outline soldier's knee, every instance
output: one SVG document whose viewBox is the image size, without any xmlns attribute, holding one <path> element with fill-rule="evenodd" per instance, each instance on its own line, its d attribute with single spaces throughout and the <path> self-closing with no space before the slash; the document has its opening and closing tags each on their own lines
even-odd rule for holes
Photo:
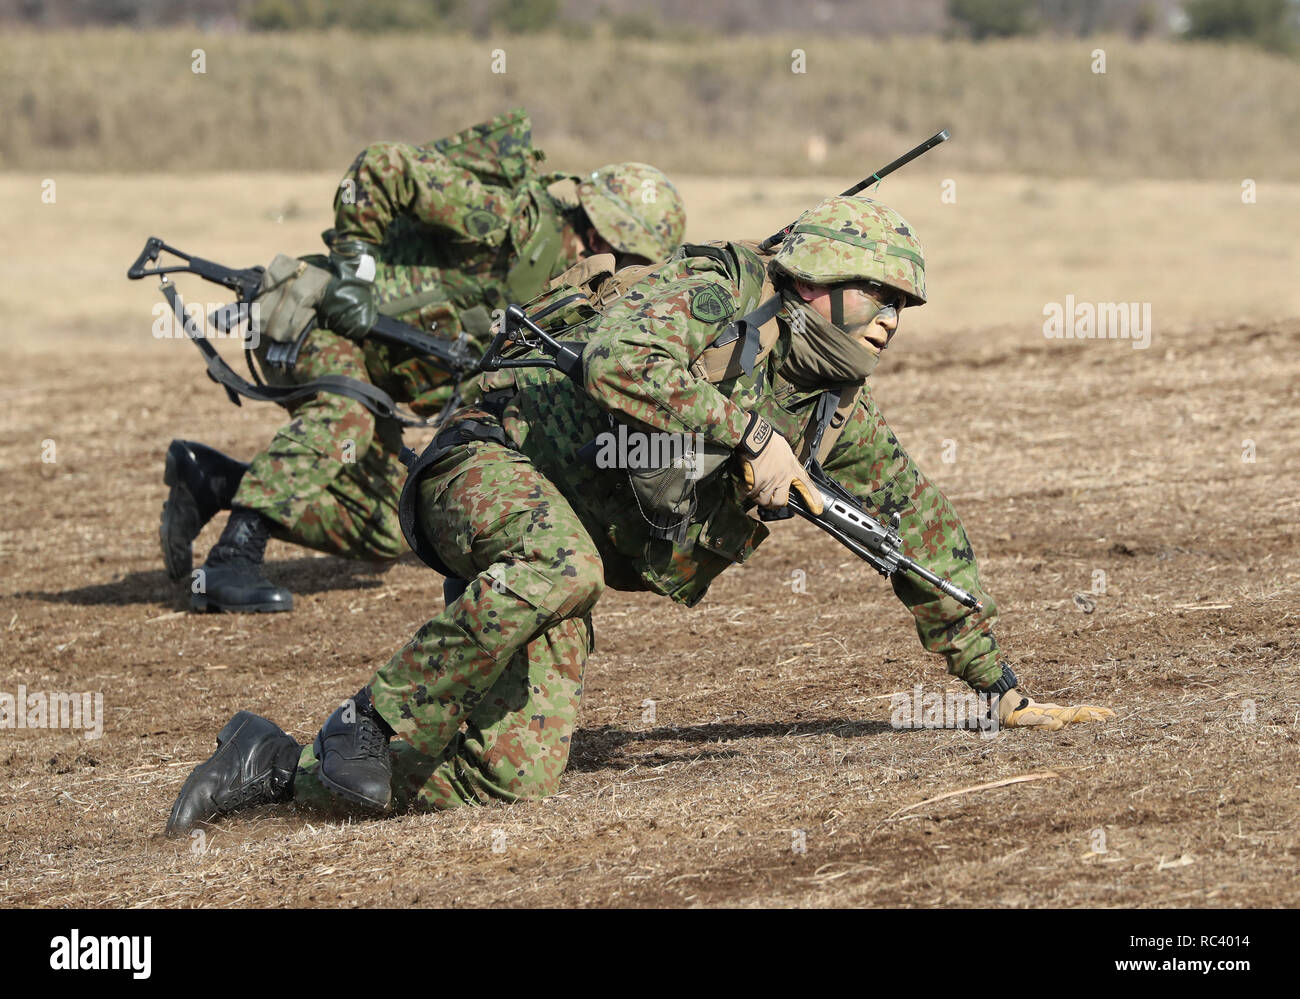
<svg viewBox="0 0 1300 999">
<path fill-rule="evenodd" d="M 573 615 L 586 614 L 594 606 L 604 592 L 605 586 L 603 563 L 597 553 L 575 553 L 566 557 L 564 566 L 556 574 L 563 584 Z"/>
<path fill-rule="evenodd" d="M 561 776 L 557 774 L 553 776 L 547 774 L 536 777 L 517 792 L 517 800 L 536 800 L 553 796 L 560 790 Z"/>
<path fill-rule="evenodd" d="M 356 401 L 333 395 L 327 400 L 300 409 L 291 423 L 280 430 L 278 435 L 316 452 L 323 459 L 349 465 L 359 463 L 368 453 L 376 441 L 376 419 L 366 408 Z"/>
<path fill-rule="evenodd" d="M 483 788 L 487 795 L 509 801 L 536 800 L 552 796 L 559 792 L 568 754 L 566 741 L 564 751 L 545 754 L 540 757 L 516 762 L 506 758 L 494 758 L 497 754 L 490 754 L 488 758 L 479 762 L 488 781 L 488 786 Z"/>
<path fill-rule="evenodd" d="M 363 408 L 364 416 L 358 414 L 352 415 L 337 428 L 332 457 L 336 457 L 346 465 L 357 465 L 369 456 L 376 444 L 375 422 L 373 416 Z"/>
</svg>

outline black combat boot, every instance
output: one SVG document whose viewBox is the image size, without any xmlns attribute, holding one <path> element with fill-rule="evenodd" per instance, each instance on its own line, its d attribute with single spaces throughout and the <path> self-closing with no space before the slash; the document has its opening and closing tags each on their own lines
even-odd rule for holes
<svg viewBox="0 0 1300 999">
<path fill-rule="evenodd" d="M 169 577 L 178 580 L 188 577 L 192 569 L 192 543 L 207 522 L 221 509 L 228 509 L 248 465 L 200 443 L 174 439 L 166 452 L 164 480 L 170 491 L 161 514 L 160 539 L 163 558 Z"/>
<path fill-rule="evenodd" d="M 184 835 L 196 824 L 248 807 L 286 801 L 290 798 L 301 747 L 273 722 L 247 711 L 239 711 L 223 728 L 217 738 L 218 750 L 190 774 L 172 808 L 166 830 L 168 836 Z"/>
<path fill-rule="evenodd" d="M 319 777 L 327 789 L 349 801 L 377 811 L 387 811 L 391 801 L 392 764 L 387 743 L 395 732 L 375 710 L 367 687 L 333 713 L 317 735 L 313 749 L 319 764 Z"/>
<path fill-rule="evenodd" d="M 261 612 L 291 611 L 293 606 L 292 594 L 287 589 L 275 586 L 261 573 L 266 543 L 270 536 L 271 522 L 259 512 L 244 507 L 235 507 L 220 538 L 211 551 L 194 585 L 203 592 L 192 592 L 191 605 L 195 611 Z"/>
</svg>

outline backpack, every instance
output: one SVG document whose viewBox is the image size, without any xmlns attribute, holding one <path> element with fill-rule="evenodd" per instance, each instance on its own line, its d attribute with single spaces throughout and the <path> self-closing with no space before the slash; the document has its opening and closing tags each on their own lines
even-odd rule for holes
<svg viewBox="0 0 1300 999">
<path fill-rule="evenodd" d="M 775 318 L 782 305 L 769 280 L 762 255 L 749 243 L 717 242 L 706 244 L 683 244 L 669 262 L 698 261 L 692 270 L 724 271 L 738 287 L 740 319 L 718 321 L 719 334 L 691 364 L 692 373 L 715 384 L 748 374 L 771 353 L 780 335 Z M 557 340 L 585 341 L 605 310 L 662 263 L 615 270 L 613 254 L 589 257 L 558 276 L 547 290 L 522 307 L 531 321 Z M 707 444 L 704 453 L 694 457 L 692 463 L 629 472 L 629 480 L 653 536 L 682 543 L 697 508 L 694 482 L 720 471 L 732 457 L 731 451 Z M 398 503 L 399 521 L 408 544 L 423 561 L 444 575 L 450 575 L 431 541 L 419 530 L 416 509 L 417 488 L 424 471 L 456 445 L 478 438 L 513 448 L 499 424 L 467 419 L 447 426 L 420 456 L 408 455 L 409 474 Z M 820 463 L 830 453 L 860 396 L 861 386 L 824 392 L 814 408 L 812 433 L 807 437 L 801 461 L 813 454 Z M 499 417 L 517 388 L 514 369 L 506 367 L 482 376 L 482 407 Z M 523 358 L 534 351 L 528 344 L 515 343 L 500 351 L 503 358 Z M 587 458 L 588 444 L 577 453 L 580 460 Z"/>
<path fill-rule="evenodd" d="M 537 167 L 545 158 L 544 152 L 532 146 L 532 123 L 526 110 L 518 107 L 452 135 L 426 143 L 421 148 L 439 153 L 454 167 L 470 172 L 482 185 L 505 190 L 516 196 L 516 214 L 529 196 L 538 202 L 542 190 L 555 183 L 559 175 L 539 175 Z M 562 236 L 557 218 L 542 210 L 528 239 L 516 247 L 515 260 L 504 278 L 507 297 L 516 300 L 532 298 L 546 284 L 562 248 Z M 456 319 L 462 329 L 477 339 L 486 336 L 490 322 L 488 306 L 482 303 L 457 310 Z M 442 291 L 435 287 L 380 308 L 386 314 L 401 314 L 441 300 Z M 407 224 L 400 219 L 393 224 L 397 227 Z"/>
<path fill-rule="evenodd" d="M 455 165 L 472 173 L 482 184 L 514 190 L 537 173 L 534 167 L 544 159 L 544 153 L 532 147 L 532 125 L 527 112 L 522 108 L 516 108 L 450 136 L 435 140 L 425 146 L 440 153 Z"/>
</svg>

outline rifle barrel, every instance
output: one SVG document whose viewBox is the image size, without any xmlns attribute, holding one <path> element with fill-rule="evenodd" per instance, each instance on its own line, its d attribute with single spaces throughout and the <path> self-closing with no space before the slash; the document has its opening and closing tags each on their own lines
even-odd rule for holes
<svg viewBox="0 0 1300 999">
<path fill-rule="evenodd" d="M 911 573 L 960 603 L 964 606 L 976 611 L 982 610 L 982 604 L 967 591 L 946 579 L 937 575 L 909 558 L 900 556 L 898 560 L 899 569 Z"/>
</svg>

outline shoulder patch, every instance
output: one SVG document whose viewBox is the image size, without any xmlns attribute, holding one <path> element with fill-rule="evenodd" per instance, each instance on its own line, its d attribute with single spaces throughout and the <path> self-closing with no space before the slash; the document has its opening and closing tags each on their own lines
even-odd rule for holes
<svg viewBox="0 0 1300 999">
<path fill-rule="evenodd" d="M 715 323 L 727 318 L 735 312 L 735 306 L 731 298 L 718 285 L 710 283 L 696 288 L 691 292 L 690 305 L 691 315 L 704 322 Z"/>
<path fill-rule="evenodd" d="M 504 220 L 492 212 L 485 209 L 474 209 L 466 214 L 464 221 L 465 228 L 469 233 L 481 237 L 486 236 L 504 225 Z"/>
</svg>

